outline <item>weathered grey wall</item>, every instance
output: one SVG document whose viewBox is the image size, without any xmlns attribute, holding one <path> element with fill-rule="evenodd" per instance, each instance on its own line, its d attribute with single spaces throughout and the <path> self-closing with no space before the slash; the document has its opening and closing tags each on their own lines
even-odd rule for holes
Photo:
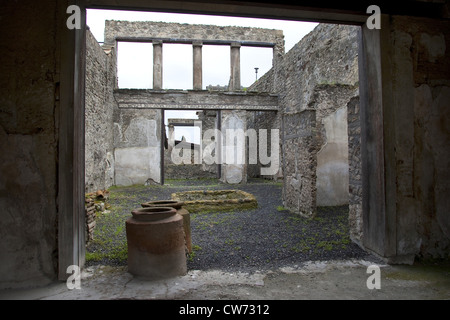
<svg viewBox="0 0 450 320">
<path fill-rule="evenodd" d="M 450 186 L 450 130 L 450 25 L 446 22 L 439 22 L 426 19 L 407 19 L 403 17 L 392 18 L 391 35 L 393 67 L 392 72 L 393 79 L 392 86 L 393 91 L 394 119 L 396 127 L 394 136 L 395 152 L 396 197 L 397 225 L 396 233 L 398 254 L 408 255 L 412 253 L 425 257 L 448 258 L 450 253 Z"/>
<path fill-rule="evenodd" d="M 0 69 L 0 226 L 0 288 L 44 285 L 56 279 L 57 251 L 57 170 L 58 148 L 57 120 L 59 108 L 57 90 L 59 63 L 58 43 L 59 39 L 56 17 L 57 7 L 56 1 L 11 1 L 2 1 L 0 13 L 0 54 L 1 58 Z"/>
<path fill-rule="evenodd" d="M 86 79 L 85 102 L 85 192 L 90 192 L 107 189 L 114 184 L 114 177 L 113 112 L 117 105 L 113 93 L 116 81 L 116 61 L 114 48 L 109 48 L 105 51 L 98 43 L 89 29 L 86 36 Z"/>
<path fill-rule="evenodd" d="M 115 173 L 115 184 L 119 186 L 128 186 L 138 184 L 144 184 L 150 179 L 157 183 L 161 183 L 161 126 L 162 122 L 161 115 L 161 110 L 139 109 L 122 109 L 116 108 L 114 114 L 114 143 Z"/>
<path fill-rule="evenodd" d="M 352 97 L 359 96 L 359 91 L 357 86 L 344 85 L 338 84 L 321 84 L 317 85 L 311 98 L 310 107 L 316 110 L 317 123 L 316 132 L 317 141 L 319 149 L 317 153 L 317 206 L 334 206 L 349 204 L 349 159 L 348 146 L 349 144 L 347 118 L 347 105 Z"/>
<path fill-rule="evenodd" d="M 284 187 L 283 199 L 287 208 L 305 215 L 310 216 L 314 214 L 316 205 L 332 205 L 348 203 L 348 171 L 345 164 L 348 152 L 345 144 L 346 124 L 346 115 L 336 113 L 339 108 L 345 108 L 351 97 L 357 94 L 358 72 L 358 48 L 357 35 L 358 27 L 337 25 L 320 24 L 280 59 L 281 61 L 268 73 L 262 77 L 248 90 L 270 92 L 279 94 L 279 105 L 283 118 L 282 148 Z M 328 116 L 336 118 L 339 114 L 344 115 L 340 118 L 341 137 L 327 146 L 325 124 Z M 330 126 L 329 138 L 333 136 L 331 130 L 337 126 Z M 334 159 L 330 154 L 340 155 L 339 159 Z M 353 88 L 351 94 L 345 87 Z M 330 149 L 338 147 L 335 152 Z M 334 195 L 330 197 L 330 189 Z M 313 114 L 316 119 L 312 120 Z"/>
<path fill-rule="evenodd" d="M 247 112 L 244 110 L 222 110 L 222 122 L 221 126 L 222 136 L 222 156 L 221 177 L 221 181 L 231 184 L 247 183 L 247 163 L 246 159 L 248 152 L 245 140 L 246 140 L 245 135 L 247 128 Z M 229 135 L 227 130 L 234 132 L 242 131 L 243 135 L 237 134 L 236 140 L 233 135 Z"/>
<path fill-rule="evenodd" d="M 200 145 L 184 141 L 175 141 L 175 133 L 180 124 L 187 126 L 193 126 L 201 121 L 201 137 L 203 137 L 206 130 L 215 128 L 216 117 L 217 111 L 197 111 L 198 119 L 168 119 L 168 123 L 169 127 L 167 149 L 164 150 L 164 179 L 189 179 L 212 178 L 217 178 L 217 164 L 211 165 L 207 165 L 203 156 L 202 161 L 200 164 Z M 186 160 L 189 163 L 181 163 L 177 164 L 171 159 L 179 159 L 180 162 L 183 162 L 184 155 L 181 153 L 187 153 Z M 202 145 L 203 151 L 206 146 Z M 174 128 L 170 129 L 172 125 Z M 174 147 L 176 142 L 176 147 Z"/>
<path fill-rule="evenodd" d="M 310 109 L 294 113 L 287 113 L 283 115 L 283 131 L 282 135 L 283 153 L 283 202 L 285 207 L 292 211 L 308 217 L 314 216 L 316 211 L 316 191 L 317 144 L 315 138 L 316 116 L 315 110 Z"/>
<path fill-rule="evenodd" d="M 283 57 L 282 82 L 277 81 L 281 97 L 280 106 L 284 108 L 284 112 L 297 112 L 309 108 L 312 101 L 316 85 L 321 84 L 340 84 L 355 85 L 358 81 L 358 50 L 357 35 L 358 27 L 354 26 L 319 24 L 314 30 L 307 35 Z"/>
<path fill-rule="evenodd" d="M 205 110 L 197 113 L 199 118 L 202 122 L 202 130 L 201 134 L 202 140 L 205 136 L 205 132 L 209 130 L 213 130 L 218 129 L 219 125 L 218 123 L 219 119 L 217 110 L 211 111 Z M 210 164 L 205 163 L 205 157 L 203 157 L 202 164 L 202 169 L 203 173 L 210 177 L 218 177 L 218 163 Z M 204 141 L 202 145 L 203 152 L 204 154 L 207 147 L 210 149 L 206 150 L 210 153 L 208 156 L 215 156 L 217 151 L 215 147 L 213 152 L 208 146 L 209 143 L 212 143 L 212 141 Z"/>
<path fill-rule="evenodd" d="M 363 240 L 365 247 L 381 255 L 393 263 L 412 263 L 416 257 L 448 258 L 450 245 L 449 191 L 448 181 L 449 175 L 449 94 L 450 54 L 448 49 L 450 45 L 449 26 L 447 22 L 394 16 L 383 17 L 381 32 L 375 33 L 363 28 L 361 52 L 364 75 L 361 85 L 361 140 L 363 200 Z"/>
<path fill-rule="evenodd" d="M 248 163 L 247 171 L 248 177 L 258 177 L 276 180 L 282 178 L 282 163 L 281 151 L 280 147 L 278 154 L 272 154 L 272 144 L 271 146 L 272 133 L 279 136 L 281 142 L 281 113 L 279 112 L 257 111 L 247 113 L 247 129 L 252 129 L 256 131 L 258 141 L 257 160 L 257 164 Z M 264 165 L 261 163 L 260 150 L 261 146 L 259 143 L 261 142 L 260 137 L 260 130 L 267 130 L 267 144 L 266 155 L 270 157 L 271 163 Z M 273 165 L 275 167 L 275 161 L 278 161 L 276 167 L 279 170 L 274 169 L 275 174 L 266 175 L 261 169 L 264 168 L 269 168 Z M 271 129 L 279 131 L 272 131 Z"/>
<path fill-rule="evenodd" d="M 117 38 L 139 38 L 144 39 L 149 38 L 172 39 L 179 39 L 188 41 L 197 40 L 214 41 L 214 40 L 234 42 L 256 42 L 273 43 L 275 46 L 275 51 L 284 54 L 284 37 L 282 31 L 269 29 L 231 26 L 224 27 L 211 25 L 201 25 L 172 23 L 141 21 L 123 21 L 107 20 L 105 24 L 105 43 L 114 46 Z"/>
<path fill-rule="evenodd" d="M 349 177 L 349 222 L 350 236 L 353 241 L 361 244 L 363 237 L 362 198 L 362 173 L 361 150 L 361 133 L 360 110 L 360 106 L 359 97 L 353 97 L 347 105 L 348 142 L 348 155 Z"/>
</svg>

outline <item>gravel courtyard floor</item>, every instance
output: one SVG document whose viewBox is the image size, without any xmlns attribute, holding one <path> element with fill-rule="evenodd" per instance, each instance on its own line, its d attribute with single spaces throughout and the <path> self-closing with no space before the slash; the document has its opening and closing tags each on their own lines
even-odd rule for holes
<svg viewBox="0 0 450 320">
<path fill-rule="evenodd" d="M 107 203 L 112 207 L 97 218 L 94 240 L 88 243 L 86 257 L 88 266 L 100 265 L 127 266 L 127 248 L 125 228 L 125 220 L 131 216 L 131 210 L 139 208 L 141 203 L 148 201 L 170 199 L 172 193 L 181 191 L 237 189 L 252 193 L 258 200 L 258 209 L 240 211 L 191 213 L 191 226 L 193 253 L 188 256 L 188 270 L 220 270 L 245 272 L 260 271 L 289 266 L 293 266 L 309 261 L 343 260 L 348 259 L 369 259 L 376 262 L 376 257 L 371 256 L 350 240 L 348 228 L 348 206 L 319 208 L 315 218 L 307 219 L 289 212 L 282 207 L 281 195 L 282 189 L 281 183 L 259 179 L 253 179 L 244 185 L 232 186 L 223 184 L 215 180 L 168 180 L 165 186 L 140 186 L 112 188 Z"/>
</svg>

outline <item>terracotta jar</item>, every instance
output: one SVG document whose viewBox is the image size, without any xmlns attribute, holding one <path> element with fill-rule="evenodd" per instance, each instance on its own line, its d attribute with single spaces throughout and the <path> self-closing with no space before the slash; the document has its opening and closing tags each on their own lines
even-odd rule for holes
<svg viewBox="0 0 450 320">
<path fill-rule="evenodd" d="M 149 207 L 132 210 L 132 216 L 126 222 L 126 229 L 128 248 L 128 270 L 131 274 L 148 278 L 157 279 L 165 278 L 183 275 L 187 274 L 187 266 L 185 250 L 185 244 L 183 224 L 183 217 L 177 213 L 176 209 L 169 207 Z"/>
<path fill-rule="evenodd" d="M 183 202 L 172 200 L 159 200 L 157 201 L 152 201 L 140 204 L 143 208 L 150 207 L 171 207 L 177 210 L 177 213 L 181 215 L 183 218 L 184 229 L 186 245 L 186 248 L 189 253 L 192 253 L 191 229 L 190 220 L 190 215 L 189 211 L 182 207 L 183 206 Z"/>
</svg>

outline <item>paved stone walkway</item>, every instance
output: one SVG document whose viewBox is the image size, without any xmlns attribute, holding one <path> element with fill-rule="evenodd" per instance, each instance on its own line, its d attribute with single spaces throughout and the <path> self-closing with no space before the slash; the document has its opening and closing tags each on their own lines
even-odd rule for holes
<svg viewBox="0 0 450 320">
<path fill-rule="evenodd" d="M 247 273 L 231 273 L 219 270 L 202 271 L 194 270 L 183 276 L 170 279 L 154 281 L 135 278 L 126 271 L 126 267 L 94 266 L 83 271 L 80 283 L 80 289 L 69 290 L 66 283 L 60 282 L 44 288 L 21 290 L 8 290 L 0 292 L 0 299 L 89 300 L 108 300 L 112 299 L 151 300 L 157 299 L 170 300 L 200 300 L 204 301 L 221 300 L 292 300 L 305 299 L 342 300 L 364 299 L 375 300 L 391 300 L 418 299 L 423 300 L 450 299 L 450 265 L 429 265 L 399 266 L 379 265 L 379 289 L 369 289 L 367 283 L 371 286 L 376 284 L 376 273 L 368 272 L 368 267 L 372 265 L 372 261 L 356 260 L 309 262 L 296 267 L 288 267 L 270 271 Z"/>
</svg>

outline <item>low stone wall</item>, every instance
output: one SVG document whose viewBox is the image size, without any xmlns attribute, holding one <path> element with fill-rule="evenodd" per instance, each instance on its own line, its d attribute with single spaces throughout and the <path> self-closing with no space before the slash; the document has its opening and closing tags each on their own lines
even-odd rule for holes
<svg viewBox="0 0 450 320">
<path fill-rule="evenodd" d="M 90 241 L 94 240 L 94 232 L 96 224 L 96 219 L 95 221 L 96 216 L 95 203 L 93 199 L 87 198 L 85 200 L 85 206 L 86 234 L 86 242 L 90 242 Z"/>
<path fill-rule="evenodd" d="M 183 203 L 183 208 L 185 208 L 192 213 L 206 211 L 221 211 L 240 210 L 253 209 L 258 207 L 258 203 L 254 195 L 241 190 L 208 190 L 206 191 L 191 191 L 174 193 L 171 195 L 172 199 Z"/>
</svg>

